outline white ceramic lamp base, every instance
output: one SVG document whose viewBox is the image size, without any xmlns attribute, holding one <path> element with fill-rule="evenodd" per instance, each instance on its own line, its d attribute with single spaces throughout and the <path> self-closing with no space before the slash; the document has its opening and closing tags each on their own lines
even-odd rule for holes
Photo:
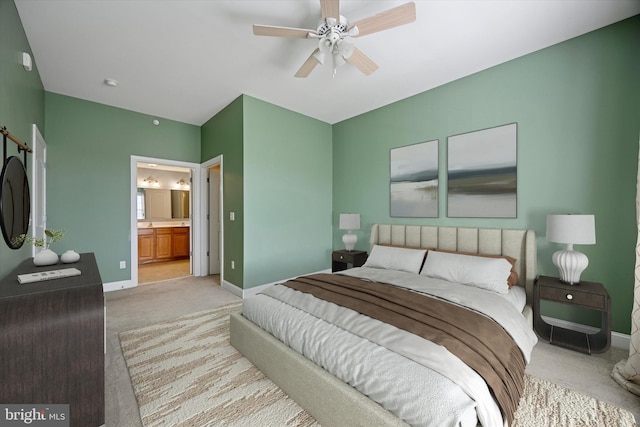
<svg viewBox="0 0 640 427">
<path fill-rule="evenodd" d="M 357 241 L 357 237 L 355 234 L 351 234 L 351 230 L 346 234 L 344 234 L 342 239 L 344 244 L 347 251 L 352 251 L 355 247 Z"/>
<path fill-rule="evenodd" d="M 577 251 L 573 250 L 572 245 L 567 244 L 567 249 L 555 252 L 552 257 L 552 261 L 559 271 L 561 281 L 572 285 L 579 284 L 581 273 L 588 267 L 588 260 L 587 256 Z"/>
</svg>

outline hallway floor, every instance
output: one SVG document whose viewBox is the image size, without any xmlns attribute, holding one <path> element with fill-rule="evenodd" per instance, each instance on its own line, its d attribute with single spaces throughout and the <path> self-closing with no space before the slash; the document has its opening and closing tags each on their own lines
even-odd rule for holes
<svg viewBox="0 0 640 427">
<path fill-rule="evenodd" d="M 138 266 L 138 284 L 144 284 L 190 276 L 190 259 L 185 260 L 169 261 L 156 263 L 142 264 Z"/>
</svg>

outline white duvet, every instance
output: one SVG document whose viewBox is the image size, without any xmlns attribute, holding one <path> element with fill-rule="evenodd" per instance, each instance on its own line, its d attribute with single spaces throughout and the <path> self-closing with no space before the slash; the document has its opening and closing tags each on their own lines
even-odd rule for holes
<svg viewBox="0 0 640 427">
<path fill-rule="evenodd" d="M 485 426 L 504 426 L 500 411 L 484 380 L 474 371 L 443 347 L 405 331 L 350 310 L 281 285 L 275 285 L 257 295 L 244 300 L 243 315 L 294 349 L 383 406 L 398 417 L 415 426 L 475 426 L 479 423 Z M 537 338 L 520 312 L 509 302 L 497 294 L 488 291 L 404 272 L 363 267 L 340 272 L 344 274 L 384 283 L 389 283 L 432 295 L 478 311 L 496 320 L 514 338 L 528 362 Z"/>
</svg>

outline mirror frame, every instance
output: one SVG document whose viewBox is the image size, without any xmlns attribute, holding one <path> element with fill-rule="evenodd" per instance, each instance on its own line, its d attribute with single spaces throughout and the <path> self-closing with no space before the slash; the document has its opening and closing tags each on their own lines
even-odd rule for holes
<svg viewBox="0 0 640 427">
<path fill-rule="evenodd" d="M 0 226 L 5 241 L 10 249 L 18 249 L 24 245 L 24 239 L 17 239 L 19 236 L 27 233 L 29 225 L 30 211 L 31 205 L 29 184 L 25 168 L 23 164 L 18 157 L 12 156 L 5 161 L 0 178 Z M 20 218 L 23 222 L 17 223 L 16 218 Z"/>
</svg>

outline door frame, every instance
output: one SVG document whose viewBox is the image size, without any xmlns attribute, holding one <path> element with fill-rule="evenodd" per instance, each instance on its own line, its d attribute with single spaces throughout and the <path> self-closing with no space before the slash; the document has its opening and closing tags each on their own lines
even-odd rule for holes
<svg viewBox="0 0 640 427">
<path fill-rule="evenodd" d="M 209 250 L 209 234 L 208 232 L 209 220 L 207 216 L 209 203 L 208 175 L 208 169 L 216 165 L 220 166 L 219 210 L 220 225 L 219 236 L 220 274 L 220 283 L 223 284 L 224 274 L 224 202 L 224 176 L 223 155 L 219 155 L 205 162 L 200 165 L 200 199 L 202 202 L 200 205 L 200 229 L 206 238 L 201 239 L 201 245 L 198 254 L 202 268 L 202 275 L 208 275 L 209 266 L 207 253 Z"/>
<path fill-rule="evenodd" d="M 199 276 L 204 275 L 202 272 L 202 256 L 199 249 L 202 245 L 201 197 L 192 197 L 201 194 L 201 168 L 199 164 L 195 163 L 165 159 L 131 155 L 130 160 L 130 210 L 130 232 L 131 256 L 129 263 L 131 274 L 131 287 L 138 287 L 138 251 L 137 236 L 138 222 L 136 213 L 137 177 L 137 163 L 154 163 L 159 165 L 172 166 L 177 166 L 191 169 L 192 180 L 190 201 L 191 205 L 190 232 L 191 237 L 190 242 L 190 247 L 192 270 L 193 276 Z"/>
</svg>

